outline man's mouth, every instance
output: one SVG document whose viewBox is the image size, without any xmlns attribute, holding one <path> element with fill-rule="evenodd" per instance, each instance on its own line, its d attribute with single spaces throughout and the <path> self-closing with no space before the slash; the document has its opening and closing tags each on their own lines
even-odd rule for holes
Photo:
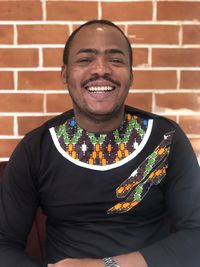
<svg viewBox="0 0 200 267">
<path fill-rule="evenodd" d="M 95 93 L 99 93 L 110 92 L 114 90 L 115 88 L 115 86 L 87 86 L 84 88 L 90 92 Z"/>
<path fill-rule="evenodd" d="M 108 93 L 113 91 L 117 88 L 115 87 L 120 87 L 120 83 L 119 82 L 112 79 L 111 77 L 107 77 L 105 74 L 103 77 L 96 76 L 84 81 L 82 84 L 82 87 L 86 89 L 88 92 L 93 93 Z"/>
</svg>

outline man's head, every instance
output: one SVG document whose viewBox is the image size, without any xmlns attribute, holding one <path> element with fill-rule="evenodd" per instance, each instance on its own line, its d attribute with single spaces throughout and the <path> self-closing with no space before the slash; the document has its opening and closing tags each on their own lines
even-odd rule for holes
<svg viewBox="0 0 200 267">
<path fill-rule="evenodd" d="M 130 67 L 132 68 L 132 49 L 130 43 L 128 39 L 124 33 L 117 25 L 110 21 L 106 20 L 91 20 L 83 24 L 73 31 L 72 33 L 67 40 L 65 46 L 63 54 L 63 64 L 66 65 L 68 64 L 69 51 L 71 46 L 72 46 L 73 40 L 77 33 L 83 28 L 89 25 L 96 24 L 104 25 L 108 25 L 112 27 L 114 27 L 119 30 L 124 37 L 127 42 L 127 44 L 129 52 Z"/>
<path fill-rule="evenodd" d="M 64 58 L 63 56 L 64 64 L 62 72 L 63 81 L 67 84 L 70 95 L 72 99 L 76 118 L 82 118 L 80 119 L 90 118 L 90 120 L 105 120 L 123 113 L 124 107 L 124 102 L 127 96 L 132 80 L 132 70 L 131 66 L 132 62 L 132 54 L 130 45 L 127 39 L 120 29 L 110 22 L 104 21 L 90 21 L 77 29 L 69 38 L 65 47 Z"/>
</svg>

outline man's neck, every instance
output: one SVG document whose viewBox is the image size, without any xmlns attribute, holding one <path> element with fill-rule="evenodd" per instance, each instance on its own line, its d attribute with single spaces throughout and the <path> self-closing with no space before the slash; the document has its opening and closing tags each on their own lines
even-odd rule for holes
<svg viewBox="0 0 200 267">
<path fill-rule="evenodd" d="M 84 116 L 86 115 L 75 111 L 75 118 L 78 125 L 89 132 L 98 133 L 105 134 L 103 133 L 108 133 L 120 127 L 120 126 L 124 120 L 124 110 L 120 112 L 119 112 L 113 116 L 107 115 L 109 116 Z"/>
</svg>

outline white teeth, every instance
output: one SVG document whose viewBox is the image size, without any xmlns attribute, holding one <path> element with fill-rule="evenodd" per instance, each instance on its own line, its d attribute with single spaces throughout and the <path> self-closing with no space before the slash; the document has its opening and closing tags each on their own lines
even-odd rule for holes
<svg viewBox="0 0 200 267">
<path fill-rule="evenodd" d="M 109 91 L 113 90 L 113 87 L 109 86 L 93 86 L 86 88 L 89 90 L 87 91 L 94 92 L 102 92 Z"/>
</svg>

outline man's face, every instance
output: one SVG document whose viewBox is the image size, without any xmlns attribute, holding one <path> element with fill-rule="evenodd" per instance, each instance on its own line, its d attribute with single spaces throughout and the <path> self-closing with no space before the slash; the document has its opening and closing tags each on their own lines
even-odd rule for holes
<svg viewBox="0 0 200 267">
<path fill-rule="evenodd" d="M 83 28 L 78 32 L 73 41 L 69 53 L 68 65 L 64 67 L 62 74 L 64 79 L 68 85 L 68 89 L 74 105 L 74 110 L 91 116 L 100 116 L 111 115 L 115 116 L 116 113 L 123 109 L 125 99 L 128 93 L 132 78 L 131 74 L 129 57 L 128 46 L 126 41 L 122 34 L 115 28 L 108 25 L 94 24 Z"/>
</svg>

